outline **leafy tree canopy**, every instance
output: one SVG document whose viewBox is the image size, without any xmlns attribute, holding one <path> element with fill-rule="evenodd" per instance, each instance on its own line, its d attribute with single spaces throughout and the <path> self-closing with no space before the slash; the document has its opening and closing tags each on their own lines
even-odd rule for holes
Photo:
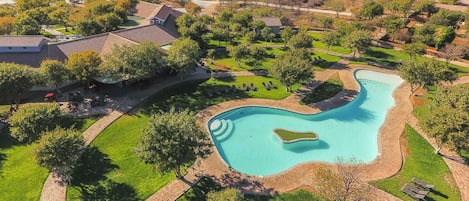
<svg viewBox="0 0 469 201">
<path fill-rule="evenodd" d="M 206 157 L 210 152 L 210 146 L 212 145 L 207 136 L 196 123 L 196 117 L 195 113 L 185 110 L 177 113 L 173 107 L 168 112 L 152 116 L 149 123 L 148 127 L 142 132 L 142 136 L 139 142 L 137 156 L 145 162 L 153 165 L 159 172 L 166 172 L 174 170 L 178 178 L 182 177 L 180 168 L 185 164 L 194 162 L 197 157 Z"/>
<path fill-rule="evenodd" d="M 37 145 L 33 151 L 35 158 L 36 162 L 39 166 L 44 167 L 53 172 L 60 178 L 62 183 L 69 183 L 71 179 L 71 175 L 73 171 L 74 166 L 76 162 L 85 148 L 85 143 L 83 138 L 80 132 L 72 130 L 67 130 L 62 128 L 58 128 L 49 132 L 46 132 L 44 136 L 40 139 Z"/>
<path fill-rule="evenodd" d="M 275 78 L 281 81 L 286 87 L 286 91 L 291 91 L 291 86 L 296 83 L 313 78 L 313 74 L 312 63 L 310 54 L 307 50 L 300 48 L 296 48 L 298 49 L 293 49 L 280 56 L 273 61 L 272 66 L 269 72 Z"/>
<path fill-rule="evenodd" d="M 42 62 L 40 68 L 39 68 L 42 75 L 46 84 L 53 85 L 57 87 L 61 84 L 66 80 L 68 76 L 68 72 L 65 66 L 65 64 L 60 61 L 56 60 L 47 59 Z"/>
<path fill-rule="evenodd" d="M 376 17 L 377 16 L 383 15 L 384 11 L 384 7 L 380 4 L 375 2 L 376 1 L 369 1 L 365 3 L 364 3 L 360 12 L 360 16 L 363 17 L 370 19 L 372 19 Z"/>
<path fill-rule="evenodd" d="M 38 104 L 28 104 L 22 107 L 10 117 L 9 122 L 10 126 L 11 136 L 20 142 L 25 142 L 27 143 L 32 142 L 40 138 L 43 134 L 43 132 L 49 131 L 55 129 L 59 125 L 64 116 L 63 112 L 62 112 L 57 104 L 47 103 L 42 103 Z"/>
<path fill-rule="evenodd" d="M 2 93 L 0 100 L 8 102 L 16 101 L 17 105 L 19 102 L 19 96 L 24 92 L 32 88 L 36 81 L 38 76 L 36 71 L 34 71 L 31 67 L 12 63 L 0 63 L 0 90 Z"/>
<path fill-rule="evenodd" d="M 91 81 L 93 77 L 99 76 L 99 67 L 102 61 L 98 53 L 92 50 L 88 50 L 81 52 L 77 52 L 70 55 L 66 66 L 69 71 L 73 77 L 75 79 L 82 82 L 86 82 Z"/>
<path fill-rule="evenodd" d="M 344 47 L 350 48 L 353 52 L 353 57 L 352 57 L 354 60 L 356 52 L 363 52 L 370 48 L 371 44 L 371 39 L 370 34 L 368 31 L 362 30 L 356 30 L 351 33 L 344 38 L 344 44 L 343 42 Z"/>
<path fill-rule="evenodd" d="M 414 60 L 410 60 L 402 63 L 399 67 L 402 76 L 405 80 L 411 84 L 411 90 L 413 94 L 417 88 L 421 87 L 425 88 L 432 85 L 437 85 L 443 81 L 450 82 L 456 80 L 456 73 L 446 66 L 435 60 L 428 60 L 420 61 Z"/>
<path fill-rule="evenodd" d="M 188 38 L 180 38 L 173 42 L 171 47 L 168 51 L 168 61 L 171 65 L 173 69 L 177 71 L 179 74 L 183 76 L 189 73 L 196 67 L 196 63 L 200 60 L 201 56 L 201 50 L 197 42 Z"/>
</svg>

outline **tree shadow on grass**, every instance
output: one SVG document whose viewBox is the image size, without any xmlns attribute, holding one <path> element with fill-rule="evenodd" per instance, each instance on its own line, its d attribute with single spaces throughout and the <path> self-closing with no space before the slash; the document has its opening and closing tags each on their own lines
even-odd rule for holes
<svg viewBox="0 0 469 201">
<path fill-rule="evenodd" d="M 118 183 L 110 179 L 105 180 L 100 182 L 94 185 L 89 185 L 81 187 L 81 199 L 85 201 L 106 200 L 121 201 L 119 200 L 126 201 L 135 201 L 139 200 L 137 193 L 133 187 L 127 184 L 123 183 Z"/>
<path fill-rule="evenodd" d="M 222 175 L 221 178 L 218 178 L 219 183 L 221 183 L 225 186 L 231 188 L 235 188 L 247 194 L 272 195 L 275 195 L 279 193 L 272 188 L 266 188 L 262 183 L 258 181 L 252 176 L 247 176 L 240 173 L 236 171 L 231 171 L 233 172 L 227 173 Z"/>
<path fill-rule="evenodd" d="M 204 177 L 199 180 L 199 182 L 186 192 L 182 197 L 189 201 L 194 201 L 205 200 L 208 193 L 212 191 L 219 191 L 223 189 L 222 186 L 209 177 Z"/>
<path fill-rule="evenodd" d="M 394 59 L 394 56 L 390 54 L 380 51 L 377 51 L 370 49 L 366 51 L 366 54 L 371 57 L 387 60 L 392 59 Z"/>
<path fill-rule="evenodd" d="M 79 160 L 76 166 L 75 165 L 75 170 L 72 176 L 72 185 L 76 185 L 79 186 L 96 182 L 105 179 L 105 175 L 119 166 L 112 164 L 107 154 L 101 152 L 98 148 L 94 147 L 89 147 L 91 148 L 86 149 Z"/>
</svg>

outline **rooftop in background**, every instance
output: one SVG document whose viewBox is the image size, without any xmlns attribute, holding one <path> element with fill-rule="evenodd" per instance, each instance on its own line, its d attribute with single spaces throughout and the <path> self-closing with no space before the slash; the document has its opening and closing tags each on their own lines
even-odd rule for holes
<svg viewBox="0 0 469 201">
<path fill-rule="evenodd" d="M 257 18 L 253 18 L 253 20 L 259 20 L 264 22 L 266 26 L 272 27 L 270 26 L 282 26 L 282 22 L 281 22 L 280 18 L 276 17 L 261 17 Z"/>
<path fill-rule="evenodd" d="M 0 37 L 0 45 L 4 47 L 6 46 L 9 47 L 39 47 L 45 40 L 46 39 L 42 36 L 4 36 Z"/>
<path fill-rule="evenodd" d="M 440 9 L 444 9 L 454 11 L 466 12 L 467 10 L 467 6 L 460 5 L 456 5 L 440 4 L 435 4 L 435 7 Z"/>
</svg>

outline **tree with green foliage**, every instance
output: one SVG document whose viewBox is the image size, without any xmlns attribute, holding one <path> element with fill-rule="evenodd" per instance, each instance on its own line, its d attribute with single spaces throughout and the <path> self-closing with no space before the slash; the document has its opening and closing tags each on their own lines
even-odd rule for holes
<svg viewBox="0 0 469 201">
<path fill-rule="evenodd" d="M 249 53 L 248 49 L 246 45 L 240 44 L 242 45 L 235 46 L 229 45 L 231 46 L 227 46 L 227 50 L 228 50 L 230 56 L 234 58 L 237 63 L 237 66 L 240 67 L 241 61 L 242 59 L 246 58 L 249 54 Z"/>
<path fill-rule="evenodd" d="M 425 60 L 421 61 L 415 60 L 410 60 L 404 62 L 398 67 L 402 77 L 411 85 L 411 91 L 413 95 L 417 89 L 421 87 L 425 89 L 429 86 L 437 85 L 443 82 L 451 82 L 456 80 L 456 73 L 452 70 L 446 66 L 435 60 Z"/>
<path fill-rule="evenodd" d="M 368 19 L 372 19 L 376 17 L 384 14 L 384 6 L 374 1 L 369 1 L 365 3 L 364 3 L 360 11 L 360 16 Z"/>
<path fill-rule="evenodd" d="M 65 29 L 67 32 L 68 28 L 68 19 L 70 16 L 72 10 L 72 6 L 69 4 L 64 2 L 64 3 L 57 6 L 52 12 L 48 13 L 48 15 L 51 20 L 54 24 L 57 24 L 65 26 Z"/>
<path fill-rule="evenodd" d="M 15 31 L 17 35 L 40 35 L 41 28 L 39 23 L 33 18 L 27 15 L 23 14 L 16 16 L 15 27 Z"/>
<path fill-rule="evenodd" d="M 413 6 L 413 4 L 415 0 L 392 0 L 386 4 L 386 8 L 395 14 L 399 13 L 407 20 L 408 17 L 412 10 Z"/>
<path fill-rule="evenodd" d="M 385 17 L 384 18 L 382 25 L 390 35 L 391 36 L 391 40 L 394 40 L 394 36 L 396 32 L 405 27 L 405 21 L 404 21 L 400 18 L 394 15 L 389 15 Z"/>
<path fill-rule="evenodd" d="M 37 164 L 42 167 L 46 168 L 50 171 L 56 174 L 60 179 L 59 183 L 65 184 L 69 184 L 72 178 L 71 177 L 76 162 L 85 148 L 85 142 L 80 132 L 72 130 L 67 130 L 62 128 L 58 128 L 51 131 L 46 132 L 42 138 L 39 141 L 37 145 L 33 151 L 35 158 Z"/>
<path fill-rule="evenodd" d="M 134 82 L 150 78 L 165 66 L 165 52 L 153 43 L 149 41 L 145 41 L 139 44 L 118 46 L 114 48 L 112 52 L 106 56 L 106 60 L 102 63 L 101 68 L 105 76 L 109 76 L 116 79 L 122 80 L 126 80 L 130 82 Z"/>
<path fill-rule="evenodd" d="M 437 144 L 436 153 L 439 153 L 440 149 L 444 146 L 459 153 L 462 150 L 469 151 L 469 106 L 469 88 L 465 85 L 457 85 L 459 86 L 445 87 L 438 87 L 434 95 L 429 101 L 430 112 L 421 119 L 420 124 L 422 128 L 429 136 L 434 138 Z"/>
<path fill-rule="evenodd" d="M 183 80 L 185 75 L 190 73 L 196 66 L 196 63 L 200 60 L 201 56 L 201 50 L 197 42 L 189 38 L 180 38 L 173 42 L 171 47 L 168 51 L 168 55 L 167 59 L 172 69 L 179 73 Z"/>
<path fill-rule="evenodd" d="M 227 201 L 243 201 L 244 199 L 244 194 L 240 191 L 238 189 L 232 188 L 227 188 L 220 191 L 212 191 L 207 194 L 207 201 L 222 201 L 220 200 Z"/>
<path fill-rule="evenodd" d="M 265 42 L 267 42 L 270 38 L 271 40 L 271 37 L 272 29 L 269 27 L 266 27 L 262 28 L 260 32 L 261 32 L 262 39 L 263 37 Z"/>
<path fill-rule="evenodd" d="M 254 43 L 255 41 L 256 43 L 256 37 L 257 39 L 256 33 L 252 32 L 245 32 L 245 33 L 242 38 L 241 40 L 241 44 L 242 43 L 246 45 L 249 45 Z"/>
<path fill-rule="evenodd" d="M 73 79 L 75 79 L 81 82 L 89 83 L 94 77 L 100 76 L 99 67 L 102 61 L 98 53 L 92 50 L 87 50 L 82 52 L 77 52 L 70 55 L 69 56 L 66 66 L 67 69 L 70 73 Z"/>
<path fill-rule="evenodd" d="M 356 52 L 360 53 L 365 51 L 370 48 L 371 44 L 371 39 L 370 34 L 368 31 L 362 30 L 358 30 L 354 31 L 345 37 L 344 40 L 343 46 L 352 50 L 353 52 L 352 59 L 355 59 Z"/>
<path fill-rule="evenodd" d="M 253 45 L 249 47 L 249 52 L 247 57 L 251 59 L 250 60 L 249 62 L 252 66 L 256 67 L 260 64 L 266 59 L 267 55 L 265 48 L 264 48 L 260 46 Z"/>
<path fill-rule="evenodd" d="M 251 29 L 252 27 L 253 32 L 257 33 L 261 32 L 262 33 L 261 29 L 262 31 L 266 26 L 264 21 L 260 20 L 253 20 L 250 25 Z"/>
<path fill-rule="evenodd" d="M 176 23 L 178 27 L 178 30 L 182 37 L 187 37 L 197 42 L 200 48 L 205 48 L 208 46 L 207 42 L 204 37 L 208 32 L 207 22 L 205 21 L 203 17 L 192 16 L 187 14 L 182 15 L 176 19 Z"/>
<path fill-rule="evenodd" d="M 313 65 L 310 54 L 306 49 L 299 48 L 295 48 L 276 58 L 273 62 L 270 70 L 269 71 L 272 76 L 277 79 L 285 85 L 287 91 L 291 91 L 291 86 L 302 81 L 308 80 L 314 77 L 313 70 Z"/>
<path fill-rule="evenodd" d="M 341 39 L 339 33 L 335 31 L 330 31 L 332 32 L 325 32 L 320 40 L 327 46 L 327 50 L 326 54 L 329 54 L 329 51 L 330 47 L 337 45 L 340 45 Z"/>
<path fill-rule="evenodd" d="M 99 24 L 103 27 L 103 31 L 106 32 L 114 31 L 119 29 L 119 24 L 120 26 L 123 22 L 123 20 L 115 13 L 109 13 L 97 17 L 96 19 Z"/>
<path fill-rule="evenodd" d="M 319 16 L 318 15 L 317 20 L 319 24 L 322 28 L 331 28 L 333 24 L 334 21 L 333 18 L 328 17 L 324 16 Z"/>
<path fill-rule="evenodd" d="M 282 30 L 281 30 L 280 34 L 283 41 L 284 41 L 284 45 L 286 46 L 286 45 L 290 40 L 295 33 L 294 32 L 293 28 L 288 26 L 289 27 L 287 27 Z"/>
<path fill-rule="evenodd" d="M 426 52 L 426 48 L 425 44 L 418 42 L 414 43 L 404 44 L 402 47 L 403 51 L 409 54 L 409 60 L 413 58 L 415 58 L 415 56 L 420 56 L 425 54 Z"/>
<path fill-rule="evenodd" d="M 16 102 L 16 109 L 18 109 L 20 99 L 20 95 L 33 87 L 36 82 L 38 75 L 30 66 L 21 65 L 12 63 L 0 63 L 0 90 L 2 94 L 0 98 L 1 99 L 6 102 L 11 103 Z"/>
<path fill-rule="evenodd" d="M 210 49 L 208 50 L 207 51 L 207 56 L 210 60 L 210 63 L 208 64 L 213 64 L 213 60 L 215 59 L 216 50 L 214 49 Z"/>
<path fill-rule="evenodd" d="M 361 22 L 359 22 L 355 21 L 351 22 L 341 19 L 337 19 L 335 20 L 334 21 L 334 27 L 335 27 L 337 32 L 343 37 L 344 37 L 350 34 L 354 31 L 359 30 L 367 30 L 366 26 Z"/>
<path fill-rule="evenodd" d="M 369 200 L 370 192 L 371 190 L 367 183 L 362 180 L 364 172 L 363 171 L 359 161 L 353 158 L 347 161 L 342 160 L 340 157 L 336 163 L 336 167 L 332 168 L 324 165 L 317 169 L 315 175 L 315 180 L 317 181 L 318 185 L 317 185 L 319 193 L 324 199 L 328 201 L 347 200 Z"/>
<path fill-rule="evenodd" d="M 24 143 L 28 143 L 33 142 L 40 138 L 43 134 L 43 132 L 49 131 L 55 129 L 59 125 L 64 117 L 64 115 L 60 108 L 57 104 L 49 103 L 40 103 L 36 104 L 28 104 L 22 107 L 10 117 L 9 121 L 10 129 L 10 135 L 19 142 Z"/>
<path fill-rule="evenodd" d="M 68 78 L 68 72 L 65 66 L 65 64 L 60 61 L 56 60 L 49 59 L 42 61 L 42 62 L 39 69 L 47 85 L 54 85 L 57 89 L 58 90 L 60 85 Z"/>
<path fill-rule="evenodd" d="M 432 14 L 437 12 L 439 10 L 433 5 L 435 5 L 435 1 L 433 0 L 417 0 L 415 4 L 415 11 L 419 13 L 427 12 L 427 13 L 431 15 Z"/>
<path fill-rule="evenodd" d="M 20 12 L 23 12 L 31 9 L 43 7 L 47 7 L 49 6 L 49 2 L 48 1 L 40 0 L 15 0 L 16 9 Z"/>
<path fill-rule="evenodd" d="M 444 9 L 442 9 L 437 12 L 438 13 L 433 14 L 428 22 L 431 23 L 444 26 L 456 26 L 458 22 L 465 18 L 464 17 L 463 13 L 458 11 L 452 11 Z"/>
<path fill-rule="evenodd" d="M 292 36 L 288 42 L 289 47 L 292 48 L 312 48 L 313 46 L 312 41 L 312 37 L 308 35 L 305 31 L 301 31 L 296 34 Z"/>
<path fill-rule="evenodd" d="M 182 178 L 181 167 L 182 166 L 195 161 L 199 157 L 204 158 L 210 154 L 212 145 L 204 130 L 203 132 L 196 122 L 196 117 L 195 113 L 188 110 L 177 112 L 173 106 L 169 112 L 156 115 L 154 115 L 150 118 L 149 125 L 143 130 L 142 135 L 137 148 L 137 156 L 146 163 L 152 164 L 159 172 L 163 173 L 174 170 L 178 178 Z"/>
<path fill-rule="evenodd" d="M 345 11 L 346 7 L 345 6 L 345 2 L 342 0 L 327 0 L 325 3 L 326 6 L 330 9 L 336 12 L 336 18 L 339 18 L 339 12 L 341 12 Z"/>
<path fill-rule="evenodd" d="M 93 19 L 86 19 L 88 20 L 79 21 L 76 25 L 75 29 L 77 33 L 84 36 L 88 36 L 97 34 L 102 33 L 103 27 L 97 20 Z"/>
</svg>

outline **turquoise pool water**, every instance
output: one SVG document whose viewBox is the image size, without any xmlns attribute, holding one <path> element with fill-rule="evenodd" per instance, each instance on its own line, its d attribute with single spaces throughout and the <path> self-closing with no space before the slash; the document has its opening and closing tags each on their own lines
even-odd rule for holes
<svg viewBox="0 0 469 201">
<path fill-rule="evenodd" d="M 388 74 L 366 70 L 356 70 L 355 77 L 359 82 L 361 89 L 357 97 L 351 102 L 344 106 L 318 114 L 310 115 L 305 115 L 273 108 L 249 106 L 233 109 L 213 117 L 208 124 L 212 138 L 220 155 L 229 166 L 243 173 L 262 176 L 279 173 L 301 163 L 313 161 L 335 162 L 339 156 L 345 159 L 353 157 L 365 163 L 374 160 L 378 154 L 377 133 L 384 121 L 388 110 L 395 104 L 392 94 L 395 88 L 401 84 L 403 80 L 396 75 Z M 272 132 L 276 127 L 296 131 L 315 131 L 319 136 L 319 141 L 305 141 L 289 144 L 282 143 Z"/>
</svg>

